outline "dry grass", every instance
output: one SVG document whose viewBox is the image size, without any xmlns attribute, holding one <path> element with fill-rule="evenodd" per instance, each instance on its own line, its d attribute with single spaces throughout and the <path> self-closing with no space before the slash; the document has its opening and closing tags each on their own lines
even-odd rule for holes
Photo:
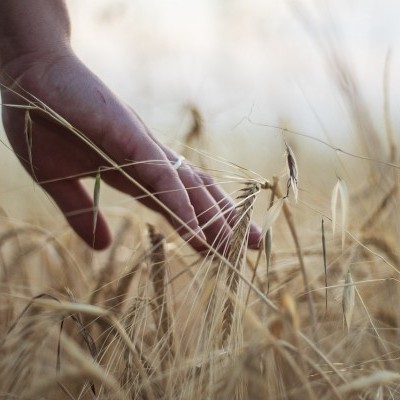
<svg viewBox="0 0 400 400">
<path fill-rule="evenodd" d="M 298 206 L 291 198 L 283 200 L 278 177 L 263 182 L 255 178 L 250 184 L 243 176 L 243 188 L 237 196 L 238 217 L 226 256 L 202 258 L 194 254 L 162 223 L 156 228 L 122 213 L 114 245 L 103 257 L 102 268 L 97 267 L 79 242 L 63 242 L 41 228 L 13 222 L 5 217 L 0 238 L 2 277 L 1 327 L 2 331 L 0 377 L 2 395 L 6 398 L 114 398 L 118 399 L 271 398 L 299 399 L 396 398 L 399 376 L 397 372 L 399 319 L 397 310 L 398 284 L 398 253 L 393 243 L 397 226 L 395 222 L 397 182 L 392 182 L 385 193 L 365 193 L 364 187 L 350 192 L 349 208 L 342 234 L 335 236 L 327 230 L 324 234 L 326 274 L 324 270 L 320 228 L 310 229 L 305 214 L 314 214 L 330 221 L 330 198 L 322 213 L 311 209 L 317 205 L 301 204 L 301 186 Z M 272 195 L 270 211 L 266 211 L 265 255 L 246 250 L 245 244 L 254 203 L 261 192 L 269 190 Z M 272 226 L 278 232 L 286 223 L 290 236 L 271 235 Z M 363 205 L 368 204 L 369 213 L 358 213 L 356 205 L 360 195 Z M 304 231 L 315 238 L 317 245 L 305 245 Z M 118 261 L 118 254 L 124 247 L 127 258 Z M 128 241 L 136 247 L 129 253 Z"/>
<path fill-rule="evenodd" d="M 105 210 L 115 221 L 115 239 L 112 248 L 100 255 L 94 255 L 76 239 L 54 234 L 36 225 L 14 221 L 2 211 L 0 237 L 0 397 L 14 399 L 256 399 L 399 399 L 400 369 L 399 260 L 398 181 L 397 148 L 392 132 L 388 132 L 388 152 L 382 157 L 384 141 L 377 136 L 370 119 L 363 119 L 364 107 L 346 66 L 333 54 L 339 86 L 360 129 L 362 157 L 340 158 L 343 165 L 348 159 L 358 163 L 357 168 L 344 168 L 345 174 L 332 187 L 318 188 L 303 182 L 318 169 L 332 175 L 332 165 L 318 166 L 308 162 L 311 154 L 297 150 L 296 131 L 282 130 L 282 145 L 287 151 L 288 175 L 280 175 L 285 162 L 268 171 L 265 177 L 225 161 L 214 159 L 205 151 L 193 151 L 204 146 L 204 125 L 199 111 L 192 107 L 193 126 L 184 139 L 187 158 L 199 158 L 194 163 L 214 176 L 217 181 L 228 182 L 237 201 L 238 216 L 224 257 L 211 252 L 206 258 L 195 254 L 166 224 L 149 213 L 140 218 L 125 211 Z M 247 251 L 246 244 L 250 221 L 255 217 L 264 225 L 264 241 L 261 251 Z M 26 105 L 27 143 L 31 142 L 29 109 L 38 108 L 87 142 L 86 137 L 36 99 Z M 124 171 L 92 144 L 88 142 L 115 170 Z M 97 214 L 100 178 L 96 182 L 94 219 Z M 333 153 L 338 153 L 334 146 L 326 144 Z"/>
</svg>

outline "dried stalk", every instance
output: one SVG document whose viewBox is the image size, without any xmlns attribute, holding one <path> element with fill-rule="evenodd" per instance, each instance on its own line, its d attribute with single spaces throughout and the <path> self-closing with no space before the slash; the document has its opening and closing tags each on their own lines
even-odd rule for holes
<svg viewBox="0 0 400 400">
<path fill-rule="evenodd" d="M 174 356 L 174 342 L 171 327 L 171 318 L 168 311 L 165 287 L 166 269 L 167 268 L 166 261 L 165 246 L 164 248 L 165 238 L 161 233 L 158 233 L 152 225 L 148 225 L 148 229 L 150 240 L 152 246 L 150 254 L 151 265 L 150 272 L 150 278 L 152 282 L 155 295 L 153 309 L 155 318 L 155 322 L 159 325 L 157 331 L 159 343 L 165 342 L 162 346 L 162 350 L 160 355 L 161 361 L 164 371 L 169 367 L 170 361 Z"/>
<path fill-rule="evenodd" d="M 312 328 L 313 336 L 315 343 L 318 343 L 317 326 L 317 322 L 315 310 L 312 293 L 309 287 L 308 279 L 304 262 L 304 259 L 299 239 L 295 225 L 293 221 L 293 217 L 291 212 L 286 202 L 283 205 L 283 212 L 296 247 L 296 251 L 298 258 L 301 271 L 303 279 L 304 288 L 307 296 L 307 300 L 312 324 Z M 274 182 L 273 187 L 275 191 L 275 195 L 278 197 L 282 197 L 282 191 L 279 184 L 279 179 L 275 176 L 273 179 Z"/>
</svg>

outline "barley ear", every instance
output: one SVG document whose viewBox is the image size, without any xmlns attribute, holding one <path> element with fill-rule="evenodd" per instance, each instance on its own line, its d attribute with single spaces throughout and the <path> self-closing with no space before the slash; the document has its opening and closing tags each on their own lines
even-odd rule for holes
<svg viewBox="0 0 400 400">
<path fill-rule="evenodd" d="M 235 270 L 227 269 L 226 284 L 228 292 L 228 297 L 225 302 L 223 310 L 223 318 L 222 343 L 225 345 L 231 333 L 235 308 L 235 303 L 233 299 L 236 297 L 239 284 L 239 278 L 235 271 L 241 271 L 243 262 L 244 255 L 246 251 L 246 244 L 250 223 L 250 219 L 256 197 L 260 190 L 260 184 L 251 182 L 242 190 L 242 194 L 237 198 L 241 201 L 237 207 L 236 221 L 230 241 L 228 253 L 226 258 Z"/>
<path fill-rule="evenodd" d="M 296 159 L 292 150 L 289 145 L 285 142 L 286 150 L 286 156 L 288 172 L 289 177 L 287 185 L 287 197 L 289 193 L 289 189 L 292 188 L 296 203 L 298 199 L 298 166 Z"/>
</svg>

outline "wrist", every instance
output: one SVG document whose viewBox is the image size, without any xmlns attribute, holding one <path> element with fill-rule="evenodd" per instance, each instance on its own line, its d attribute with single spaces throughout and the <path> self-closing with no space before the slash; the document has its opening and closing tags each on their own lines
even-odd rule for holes
<svg viewBox="0 0 400 400">
<path fill-rule="evenodd" d="M 3 64 L 1 66 L 0 72 L 1 82 L 5 83 L 7 86 L 12 87 L 14 83 L 24 86 L 25 77 L 31 77 L 28 79 L 40 82 L 44 75 L 50 71 L 54 65 L 58 64 L 62 59 L 70 58 L 74 55 L 71 49 L 67 48 L 63 49 L 59 48 L 54 50 L 50 49 L 37 50 L 26 52 L 16 53 Z"/>
<path fill-rule="evenodd" d="M 0 72 L 5 76 L 16 79 L 33 65 L 52 63 L 53 60 L 58 59 L 71 52 L 70 45 L 70 24 L 68 14 L 63 0 L 0 0 Z"/>
</svg>

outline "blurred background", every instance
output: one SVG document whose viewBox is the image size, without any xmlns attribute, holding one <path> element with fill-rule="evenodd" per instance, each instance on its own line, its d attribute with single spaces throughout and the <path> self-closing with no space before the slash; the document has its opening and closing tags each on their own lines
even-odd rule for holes
<svg viewBox="0 0 400 400">
<path fill-rule="evenodd" d="M 74 48 L 83 60 L 123 98 L 137 109 L 154 129 L 169 134 L 177 129 L 182 119 L 182 106 L 189 101 L 196 104 L 202 112 L 212 134 L 234 134 L 234 127 L 251 111 L 254 120 L 273 125 L 287 119 L 298 129 L 320 136 L 325 129 L 336 138 L 348 134 L 348 116 L 332 76 L 333 72 L 326 53 L 328 46 L 334 46 L 353 72 L 378 122 L 382 114 L 383 72 L 387 52 L 392 48 L 391 67 L 391 89 L 393 112 L 398 102 L 399 62 L 396 51 L 400 40 L 400 30 L 397 17 L 400 7 L 396 1 L 359 0 L 311 1 L 304 0 L 284 1 L 205 0 L 201 1 L 114 0 L 88 1 L 69 0 L 72 17 Z M 392 116 L 396 121 L 398 113 L 394 112 Z M 259 136 L 266 136 L 265 129 Z"/>
<path fill-rule="evenodd" d="M 349 100 L 341 86 L 346 79 L 363 104 L 359 112 L 370 118 L 377 133 L 385 137 L 384 100 L 384 80 L 386 76 L 388 104 L 386 110 L 396 136 L 399 124 L 400 86 L 399 52 L 400 30 L 398 19 L 400 7 L 398 2 L 389 0 L 314 0 L 281 1 L 263 0 L 204 0 L 200 1 L 184 0 L 167 1 L 155 0 L 68 0 L 73 29 L 73 46 L 81 59 L 125 101 L 133 107 L 161 140 L 178 149 L 191 123 L 190 105 L 194 105 L 200 112 L 211 144 L 207 150 L 212 156 L 224 158 L 267 177 L 283 171 L 286 163 L 282 157 L 285 148 L 280 127 L 321 139 L 333 146 L 367 155 L 354 142 L 354 117 L 349 110 Z M 14 155 L 2 145 L 0 163 L 2 185 L 2 202 L 10 215 L 21 216 L 26 212 L 26 197 L 30 198 L 30 205 L 38 203 L 42 217 L 49 207 L 40 192 L 20 169 Z M 299 137 L 298 146 L 304 146 L 313 162 L 333 162 L 329 177 L 334 181 L 337 170 L 336 154 L 325 146 L 304 137 Z M 313 182 L 302 176 L 303 189 L 307 191 Z M 341 66 L 346 72 L 341 74 L 338 61 Z"/>
<path fill-rule="evenodd" d="M 142 1 L 71 1 L 70 5 L 74 29 L 73 44 L 80 57 L 127 102 L 132 105 L 157 135 L 176 147 L 190 120 L 187 104 L 194 104 L 200 111 L 209 137 L 213 140 L 213 153 L 265 174 L 260 160 L 270 159 L 275 165 L 284 149 L 279 129 L 260 126 L 256 123 L 290 129 L 323 139 L 334 146 L 350 150 L 355 147 L 354 114 L 349 108 L 349 97 L 342 85 L 343 80 L 349 81 L 363 105 L 361 113 L 367 113 L 377 132 L 385 136 L 384 105 L 384 81 L 386 64 L 387 95 L 389 100 L 388 115 L 393 126 L 399 126 L 400 62 L 397 51 L 400 38 L 400 29 L 396 15 L 400 7 L 395 1 L 291 0 L 285 1 L 245 0 L 162 1 L 158 0 Z M 319 145 L 315 152 L 325 152 Z M 304 141 L 308 149 L 312 142 Z"/>
</svg>

